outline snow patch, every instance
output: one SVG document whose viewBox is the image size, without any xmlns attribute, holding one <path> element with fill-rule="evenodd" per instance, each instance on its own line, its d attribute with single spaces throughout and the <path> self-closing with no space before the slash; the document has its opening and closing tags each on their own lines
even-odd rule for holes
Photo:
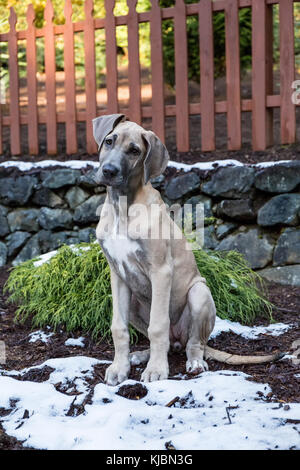
<svg viewBox="0 0 300 470">
<path fill-rule="evenodd" d="M 80 337 L 76 339 L 74 338 L 70 338 L 66 340 L 64 344 L 67 346 L 78 347 L 85 347 L 85 342 L 84 344 L 85 339 L 84 337 Z"/>
<path fill-rule="evenodd" d="M 58 250 L 54 250 L 54 251 L 49 252 L 39 256 L 38 260 L 33 263 L 34 268 L 35 267 L 38 267 L 50 261 L 58 252 Z M 82 251 L 86 251 L 90 250 L 90 247 L 88 246 L 84 246 L 79 248 L 75 245 L 71 244 L 73 245 L 69 245 L 69 249 L 70 247 L 72 251 L 77 254 L 80 255 Z"/>
<path fill-rule="evenodd" d="M 90 392 L 87 379 L 92 377 L 94 365 L 108 362 L 86 357 L 73 357 L 48 360 L 38 367 L 48 366 L 55 369 L 47 381 L 40 383 L 25 381 L 17 381 L 11 376 L 0 376 L 0 407 L 11 411 L 2 418 L 2 425 L 6 433 L 24 442 L 24 446 L 31 446 L 38 449 L 70 449 L 74 450 L 93 449 L 146 449 L 165 450 L 165 442 L 171 441 L 176 449 L 256 449 L 287 449 L 291 447 L 299 449 L 299 425 L 285 423 L 286 419 L 295 420 L 300 419 L 300 403 L 289 403 L 290 409 L 286 410 L 277 403 L 268 401 L 266 397 L 271 388 L 266 384 L 260 384 L 248 380 L 249 376 L 241 372 L 230 371 L 204 372 L 197 378 L 188 381 L 178 380 L 166 380 L 146 384 L 148 394 L 140 400 L 130 400 L 116 394 L 120 386 L 112 387 L 98 382 L 88 403 L 84 405 L 84 400 Z M 66 389 L 62 392 L 53 386 L 58 383 L 68 385 L 71 381 L 76 382 L 77 395 L 67 395 L 73 391 Z M 84 413 L 72 417 L 68 412 L 75 399 L 75 404 L 82 403 L 85 407 Z M 172 408 L 165 407 L 175 396 L 185 399 Z M 129 380 L 121 385 L 133 385 L 137 382 Z M 26 409 L 28 418 L 24 418 Z"/>
<path fill-rule="evenodd" d="M 45 168 L 58 166 L 66 168 L 74 169 L 78 170 L 86 168 L 86 167 L 91 166 L 95 168 L 99 168 L 99 162 L 92 161 L 88 161 L 72 160 L 64 162 L 55 160 L 44 160 L 39 162 L 33 162 L 11 161 L 7 161 L 0 164 L 0 167 L 9 168 L 16 168 L 23 172 L 29 171 L 33 169 Z"/>
<path fill-rule="evenodd" d="M 44 343 L 48 343 L 49 338 L 52 336 L 53 336 L 54 333 L 46 333 L 41 330 L 39 330 L 29 334 L 29 342 L 32 343 L 39 341 L 43 342 Z"/>
<path fill-rule="evenodd" d="M 44 254 L 40 256 L 38 260 L 33 263 L 34 267 L 38 267 L 49 261 L 49 260 L 57 254 L 57 250 L 55 250 Z"/>
<path fill-rule="evenodd" d="M 216 321 L 214 329 L 211 335 L 211 338 L 214 338 L 223 332 L 232 332 L 236 334 L 240 335 L 248 339 L 253 339 L 257 338 L 261 334 L 265 334 L 273 336 L 278 336 L 284 333 L 288 330 L 294 326 L 290 324 L 278 323 L 271 324 L 267 326 L 255 326 L 251 327 L 242 325 L 240 323 L 222 319 L 216 316 Z"/>
<path fill-rule="evenodd" d="M 236 160 L 232 159 L 227 159 L 225 160 L 217 160 L 210 162 L 199 162 L 192 164 L 187 164 L 179 162 L 171 161 L 168 162 L 168 167 L 172 167 L 177 169 L 178 170 L 182 170 L 186 172 L 187 172 L 193 169 L 206 170 L 212 170 L 220 167 L 235 166 L 244 166 L 244 164 Z"/>
<path fill-rule="evenodd" d="M 65 161 L 65 162 L 54 160 L 44 160 L 39 162 L 5 161 L 7 162 L 0 163 L 0 167 L 9 168 L 16 168 L 23 172 L 29 171 L 33 169 L 44 168 L 48 168 L 56 166 L 79 170 L 84 169 L 90 166 L 96 169 L 99 167 L 99 162 L 87 160 L 88 161 L 75 160 Z M 187 164 L 170 160 L 168 166 L 187 172 L 195 168 L 201 170 L 211 170 L 222 167 L 233 166 L 249 166 L 259 168 L 264 168 L 284 163 L 288 163 L 292 160 L 285 160 L 268 162 L 264 162 L 248 165 L 249 164 L 244 164 L 234 159 L 227 159 L 225 160 L 217 160 L 210 162 L 199 162 L 192 164 Z"/>
</svg>

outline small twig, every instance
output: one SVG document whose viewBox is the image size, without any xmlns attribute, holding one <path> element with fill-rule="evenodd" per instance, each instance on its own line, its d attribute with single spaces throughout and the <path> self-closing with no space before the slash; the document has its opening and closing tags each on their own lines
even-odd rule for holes
<svg viewBox="0 0 300 470">
<path fill-rule="evenodd" d="M 226 407 L 226 411 L 229 422 L 229 424 L 233 424 L 232 423 L 229 411 L 230 410 L 239 408 L 239 405 L 235 405 L 237 406 L 230 406 Z"/>
<path fill-rule="evenodd" d="M 167 407 L 171 407 L 177 402 L 181 399 L 179 398 L 181 397 L 177 396 L 175 398 L 170 401 L 170 402 L 165 405 Z"/>
<path fill-rule="evenodd" d="M 286 313 L 290 313 L 297 314 L 298 312 L 297 310 L 293 310 L 280 307 L 274 304 L 274 306 L 276 309 Z"/>
</svg>

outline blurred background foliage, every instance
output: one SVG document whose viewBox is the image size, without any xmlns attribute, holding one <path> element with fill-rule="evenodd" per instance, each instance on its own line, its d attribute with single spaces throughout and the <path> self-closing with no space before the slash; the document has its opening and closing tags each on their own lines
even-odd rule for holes
<svg viewBox="0 0 300 470">
<path fill-rule="evenodd" d="M 44 26 L 44 11 L 46 4 L 46 0 L 0 0 L 0 32 L 4 33 L 9 31 L 9 7 L 13 6 L 18 17 L 17 30 L 27 29 L 26 14 L 28 6 L 32 2 L 36 15 L 35 25 L 39 28 Z M 187 20 L 189 76 L 191 80 L 200 81 L 198 16 L 189 16 Z M 175 78 L 174 33 L 174 20 L 164 20 L 162 24 L 165 81 L 173 87 Z M 223 12 L 218 12 L 213 14 L 215 70 L 215 77 L 223 76 L 225 72 L 225 16 Z M 240 30 L 240 45 L 241 67 L 242 72 L 251 68 L 251 8 L 243 8 L 239 10 Z M 95 34 L 96 42 L 96 69 L 98 86 L 104 86 L 104 81 L 100 78 L 105 76 L 105 37 L 104 30 L 97 30 Z M 151 69 L 150 29 L 150 23 L 140 23 L 139 27 L 140 39 L 140 52 L 141 66 Z M 127 66 L 127 26 L 117 26 L 118 67 Z M 84 76 L 84 56 L 83 33 L 75 33 L 75 51 L 76 73 Z M 300 69 L 300 2 L 294 4 L 295 26 L 295 44 L 296 66 Z M 273 7 L 274 17 L 274 60 L 275 68 L 279 61 L 279 8 L 277 4 Z M 65 23 L 64 10 L 64 0 L 52 0 L 54 11 L 54 23 L 58 25 Z M 64 69 L 64 44 L 62 36 L 56 38 L 56 64 L 58 72 Z M 72 0 L 73 12 L 72 18 L 74 22 L 84 20 L 85 16 L 84 7 L 84 0 Z M 1 77 L 7 82 L 7 62 L 8 58 L 7 43 L 0 43 L 1 65 Z M 25 41 L 19 41 L 19 56 L 20 76 L 26 76 L 26 58 Z M 44 39 L 37 39 L 38 72 L 44 72 Z M 114 15 L 126 15 L 128 11 L 126 0 L 115 0 Z M 105 11 L 104 0 L 94 0 L 94 17 L 98 18 L 105 17 Z M 147 11 L 151 9 L 151 0 L 137 0 L 137 12 Z M 169 7 L 174 6 L 176 0 L 160 0 L 160 7 Z M 187 4 L 196 2 L 199 0 L 185 0 Z"/>
</svg>

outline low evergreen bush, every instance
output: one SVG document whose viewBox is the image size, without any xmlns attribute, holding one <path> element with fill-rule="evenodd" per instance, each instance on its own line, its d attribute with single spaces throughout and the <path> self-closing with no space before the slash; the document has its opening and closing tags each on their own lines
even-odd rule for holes
<svg viewBox="0 0 300 470">
<path fill-rule="evenodd" d="M 5 288 L 10 294 L 9 300 L 18 304 L 18 308 L 16 312 L 16 320 L 23 321 L 30 318 L 34 327 L 44 327 L 49 325 L 55 329 L 62 326 L 68 332 L 80 330 L 91 333 L 94 338 L 109 338 L 112 309 L 112 297 L 110 287 L 110 269 L 98 243 L 83 243 L 72 247 L 63 246 L 46 263 L 36 263 L 37 259 L 27 261 L 13 268 Z M 248 324 L 252 322 L 258 314 L 266 313 L 271 317 L 271 305 L 266 299 L 261 278 L 249 268 L 242 255 L 236 252 L 206 252 L 202 250 L 194 252 L 200 272 L 206 279 L 216 304 L 217 314 L 221 318 Z M 131 328 L 131 340 L 137 334 Z"/>
</svg>

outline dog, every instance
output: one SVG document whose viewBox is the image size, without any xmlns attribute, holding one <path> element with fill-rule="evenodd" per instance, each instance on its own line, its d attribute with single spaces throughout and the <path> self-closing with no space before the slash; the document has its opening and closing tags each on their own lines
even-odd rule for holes
<svg viewBox="0 0 300 470">
<path fill-rule="evenodd" d="M 128 120 L 121 113 L 99 117 L 93 120 L 93 134 L 98 145 L 100 166 L 96 176 L 96 182 L 107 187 L 107 194 L 95 235 L 110 266 L 113 309 L 111 329 L 115 351 L 114 361 L 106 370 L 105 380 L 108 385 L 119 384 L 128 378 L 131 364 L 135 365 L 148 362 L 140 380 L 146 382 L 167 379 L 169 374 L 168 353 L 170 346 L 175 350 L 186 349 L 186 372 L 195 375 L 209 369 L 205 359 L 210 358 L 230 364 L 262 363 L 275 360 L 277 355 L 257 356 L 237 356 L 218 351 L 206 345 L 215 323 L 216 310 L 213 298 L 204 278 L 200 274 L 192 251 L 187 249 L 187 242 L 180 229 L 171 218 L 159 192 L 153 188 L 150 181 L 165 171 L 169 158 L 167 149 L 155 134 Z M 129 323 L 150 340 L 150 349 L 129 353 Z M 152 237 L 158 228 L 171 237 Z M 138 221 L 139 232 L 137 237 L 137 226 L 136 207 L 143 209 Z M 150 209 L 155 206 L 156 212 Z"/>
</svg>

